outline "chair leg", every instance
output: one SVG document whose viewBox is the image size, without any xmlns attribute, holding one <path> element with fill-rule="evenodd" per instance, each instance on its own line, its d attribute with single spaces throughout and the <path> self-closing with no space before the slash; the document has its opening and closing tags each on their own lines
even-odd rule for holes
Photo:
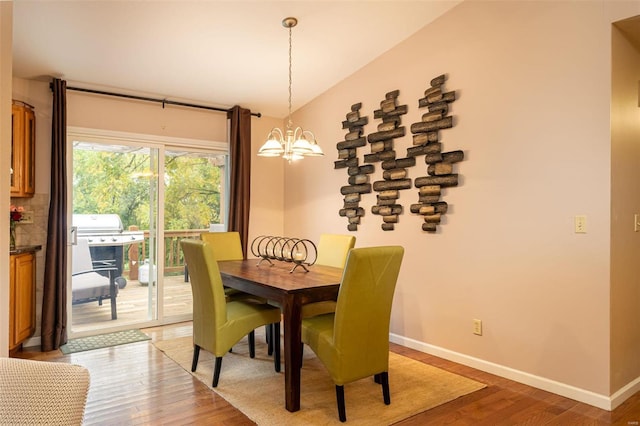
<svg viewBox="0 0 640 426">
<path fill-rule="evenodd" d="M 279 322 L 271 324 L 271 328 L 272 332 L 271 341 L 273 342 L 274 360 L 275 371 L 280 373 L 281 369 L 281 360 L 280 355 L 281 357 L 280 338 L 280 323 Z"/>
<path fill-rule="evenodd" d="M 341 422 L 345 422 L 346 420 L 345 399 L 344 398 L 344 386 L 342 386 L 336 385 L 336 394 L 338 411 L 339 415 L 339 419 Z"/>
<path fill-rule="evenodd" d="M 221 369 L 222 357 L 216 357 L 215 364 L 213 380 L 212 387 L 217 387 L 219 379 Z"/>
<path fill-rule="evenodd" d="M 268 345 L 268 354 L 270 357 L 273 353 L 273 339 L 271 338 L 273 331 L 273 325 L 271 324 L 267 324 L 266 326 L 265 324 L 265 329 L 266 341 Z"/>
<path fill-rule="evenodd" d="M 380 374 L 375 374 L 374 377 L 374 382 L 378 384 L 382 384 Z"/>
<path fill-rule="evenodd" d="M 192 366 L 191 371 L 194 372 L 195 372 L 197 367 L 199 356 L 200 348 L 198 345 L 194 345 L 194 350 L 192 362 Z"/>
<path fill-rule="evenodd" d="M 248 335 L 249 350 L 250 358 L 255 358 L 255 332 L 253 329 Z"/>
<path fill-rule="evenodd" d="M 379 374 L 381 381 L 383 393 L 383 399 L 385 404 L 388 405 L 390 404 L 390 394 L 388 376 L 388 372 L 384 372 Z"/>
<path fill-rule="evenodd" d="M 111 312 L 112 320 L 116 320 L 117 319 L 117 315 L 116 298 L 118 290 L 118 286 L 115 281 L 115 280 L 110 271 L 109 275 L 110 285 L 110 296 Z"/>
<path fill-rule="evenodd" d="M 111 314 L 112 320 L 116 320 L 117 318 L 117 313 L 116 298 L 115 294 L 112 293 L 111 298 L 110 296 L 111 304 Z"/>
</svg>

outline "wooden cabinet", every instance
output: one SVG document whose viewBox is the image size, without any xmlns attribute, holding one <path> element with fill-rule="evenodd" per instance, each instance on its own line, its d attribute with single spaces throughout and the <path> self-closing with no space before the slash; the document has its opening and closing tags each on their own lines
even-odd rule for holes
<svg viewBox="0 0 640 426">
<path fill-rule="evenodd" d="M 22 102 L 14 100 L 12 106 L 12 139 L 11 162 L 12 173 L 10 181 L 11 193 L 11 197 L 32 197 L 35 192 L 35 115 L 33 107 Z"/>
<path fill-rule="evenodd" d="M 10 286 L 9 351 L 15 349 L 23 342 L 33 335 L 36 327 L 35 320 L 35 255 L 32 251 L 27 253 L 13 254 L 10 257 Z"/>
</svg>

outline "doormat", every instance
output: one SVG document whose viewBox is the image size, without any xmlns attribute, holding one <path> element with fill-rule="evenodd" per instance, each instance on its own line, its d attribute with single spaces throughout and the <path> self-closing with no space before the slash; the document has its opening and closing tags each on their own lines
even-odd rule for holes
<svg viewBox="0 0 640 426">
<path fill-rule="evenodd" d="M 148 340 L 150 340 L 150 337 L 138 329 L 132 329 L 130 330 L 122 331 L 99 335 L 84 337 L 83 338 L 71 339 L 65 344 L 59 347 L 63 354 L 68 354 L 85 351 L 120 345 Z"/>
</svg>

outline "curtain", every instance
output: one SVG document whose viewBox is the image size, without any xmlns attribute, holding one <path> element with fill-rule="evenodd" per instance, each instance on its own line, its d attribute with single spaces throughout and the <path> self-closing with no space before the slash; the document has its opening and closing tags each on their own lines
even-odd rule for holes
<svg viewBox="0 0 640 426">
<path fill-rule="evenodd" d="M 231 158 L 230 175 L 229 220 L 228 231 L 236 231 L 240 233 L 244 257 L 247 258 L 250 200 L 251 139 L 251 114 L 250 110 L 235 106 L 227 113 L 230 120 L 230 154 Z"/>
<path fill-rule="evenodd" d="M 50 200 L 45 264 L 41 332 L 41 351 L 49 351 L 57 349 L 67 341 L 67 316 L 66 307 L 67 293 L 66 289 L 67 261 L 67 188 L 66 165 L 66 80 L 54 79 L 50 86 L 53 92 L 51 170 Z"/>
</svg>

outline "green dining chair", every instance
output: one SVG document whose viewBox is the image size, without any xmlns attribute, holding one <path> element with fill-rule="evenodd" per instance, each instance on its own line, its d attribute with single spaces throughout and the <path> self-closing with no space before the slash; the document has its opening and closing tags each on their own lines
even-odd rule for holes
<svg viewBox="0 0 640 426">
<path fill-rule="evenodd" d="M 215 253 L 217 261 L 234 260 L 244 260 L 244 255 L 242 249 L 240 236 L 239 232 L 231 231 L 227 232 L 204 232 L 200 234 L 201 240 L 207 242 L 215 247 Z"/>
<path fill-rule="evenodd" d="M 217 261 L 236 260 L 244 260 L 244 255 L 242 249 L 241 241 L 239 232 L 232 231 L 228 232 L 204 232 L 200 234 L 201 240 L 210 244 L 214 247 L 214 251 Z M 253 296 L 235 289 L 229 288 L 225 288 L 225 294 L 228 300 L 238 300 L 252 298 Z"/>
<path fill-rule="evenodd" d="M 236 260 L 243 260 L 244 256 L 239 232 L 235 231 L 230 231 L 226 232 L 204 232 L 200 234 L 201 240 L 213 245 L 216 258 L 217 261 Z M 241 291 L 236 289 L 225 287 L 224 290 L 227 301 L 235 301 L 233 300 L 248 301 L 258 303 L 267 303 L 267 300 Z M 273 333 L 272 326 L 268 324 L 265 328 L 265 335 L 268 345 L 268 354 L 273 355 L 273 341 L 269 338 Z"/>
<path fill-rule="evenodd" d="M 401 246 L 384 246 L 379 247 L 354 248 L 349 253 L 343 275 L 337 301 L 335 313 L 326 314 L 303 319 L 302 324 L 302 341 L 310 346 L 320 360 L 324 364 L 336 386 L 336 396 L 340 422 L 346 421 L 344 390 L 345 384 L 373 375 L 376 382 L 382 385 L 383 400 L 386 405 L 390 405 L 390 396 L 388 376 L 389 354 L 389 324 L 393 296 L 404 252 Z"/>
<path fill-rule="evenodd" d="M 321 234 L 318 244 L 318 252 L 315 264 L 335 267 L 340 268 L 344 268 L 348 253 L 355 245 L 356 237 L 351 235 L 329 234 Z M 306 304 L 302 306 L 302 318 L 306 318 L 318 315 L 334 312 L 336 305 L 336 301 L 323 301 Z"/>
<path fill-rule="evenodd" d="M 191 239 L 182 239 L 181 244 L 185 259 L 188 263 L 191 277 L 190 281 L 193 293 L 193 331 L 194 351 L 192 363 L 192 371 L 196 371 L 200 349 L 205 349 L 216 357 L 212 387 L 217 387 L 221 369 L 222 358 L 243 336 L 249 335 L 250 357 L 254 357 L 256 353 L 252 349 L 254 342 L 254 330 L 258 327 L 269 324 L 274 324 L 273 331 L 279 335 L 281 314 L 279 309 L 268 305 L 239 301 L 226 301 L 222 281 L 213 246 L 205 242 Z M 274 339 L 276 355 L 274 361 L 276 371 L 280 370 L 280 350 L 279 339 Z"/>
</svg>

